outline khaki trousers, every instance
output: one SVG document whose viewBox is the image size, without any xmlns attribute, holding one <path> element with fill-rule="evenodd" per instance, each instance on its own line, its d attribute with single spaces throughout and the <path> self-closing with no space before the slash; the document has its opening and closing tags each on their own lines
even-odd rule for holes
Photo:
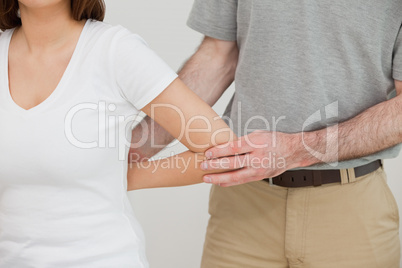
<svg viewBox="0 0 402 268">
<path fill-rule="evenodd" d="M 350 177 L 341 183 L 326 184 L 318 187 L 286 188 L 273 185 L 263 181 L 227 188 L 213 186 L 211 190 L 209 211 L 211 215 L 208 226 L 201 268 L 283 268 L 287 267 L 332 268 L 398 268 L 400 261 L 399 218 L 397 204 L 386 182 L 386 175 L 382 167 L 375 171 L 359 178 Z"/>
</svg>

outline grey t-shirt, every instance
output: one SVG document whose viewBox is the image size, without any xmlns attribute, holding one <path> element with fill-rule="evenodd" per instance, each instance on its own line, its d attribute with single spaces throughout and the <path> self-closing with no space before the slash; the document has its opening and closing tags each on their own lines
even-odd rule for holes
<svg viewBox="0 0 402 268">
<path fill-rule="evenodd" d="M 196 0 L 188 21 L 188 26 L 210 37 L 237 42 L 240 49 L 240 56 L 235 78 L 236 91 L 225 113 L 230 119 L 226 121 L 231 125 L 236 134 L 240 136 L 247 134 L 256 129 L 261 129 L 291 133 L 315 130 L 350 119 L 369 108 L 390 98 L 395 90 L 394 79 L 402 80 L 402 0 L 396 0 L 323 0 L 319 1 L 261 0 Z M 349 168 L 365 164 L 376 159 L 392 158 L 398 155 L 401 144 L 369 156 L 358 159 L 336 163 L 315 165 L 310 168 L 319 169 Z"/>
</svg>

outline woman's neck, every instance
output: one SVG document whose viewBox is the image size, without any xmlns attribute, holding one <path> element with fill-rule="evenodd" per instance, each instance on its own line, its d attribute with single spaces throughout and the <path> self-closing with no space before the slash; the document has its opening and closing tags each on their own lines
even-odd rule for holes
<svg viewBox="0 0 402 268">
<path fill-rule="evenodd" d="M 71 9 L 69 5 L 69 1 L 62 1 L 57 4 L 50 6 L 33 8 L 22 5 L 20 5 L 20 10 L 22 25 L 18 30 L 19 37 L 27 46 L 28 51 L 35 53 L 36 52 L 42 52 L 49 49 L 57 49 L 65 45 L 77 32 L 78 28 L 82 27 L 83 22 L 76 21 L 72 18 Z"/>
</svg>

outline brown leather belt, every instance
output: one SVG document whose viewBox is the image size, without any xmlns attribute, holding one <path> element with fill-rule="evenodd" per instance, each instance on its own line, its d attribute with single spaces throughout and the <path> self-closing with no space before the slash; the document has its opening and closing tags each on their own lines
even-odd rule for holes
<svg viewBox="0 0 402 268">
<path fill-rule="evenodd" d="M 341 182 L 341 174 L 339 169 L 335 169 L 333 170 L 301 170 L 287 171 L 280 175 L 272 178 L 272 184 L 284 187 L 288 187 L 291 188 L 296 187 L 319 186 L 323 184 Z M 377 160 L 368 164 L 354 168 L 356 178 L 362 176 L 366 175 L 376 170 L 383 165 L 382 164 L 381 160 Z M 263 180 L 269 182 L 270 182 L 270 178 Z"/>
</svg>

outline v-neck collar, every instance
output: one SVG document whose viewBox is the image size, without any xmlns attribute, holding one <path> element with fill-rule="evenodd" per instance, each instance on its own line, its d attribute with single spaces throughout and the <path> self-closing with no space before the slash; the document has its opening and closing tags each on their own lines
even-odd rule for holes
<svg viewBox="0 0 402 268">
<path fill-rule="evenodd" d="M 10 92 L 9 81 L 9 73 L 8 62 L 9 50 L 11 39 L 15 30 L 15 28 L 8 30 L 2 34 L 7 34 L 5 40 L 6 44 L 3 52 L 4 64 L 2 73 L 4 84 L 0 88 L 4 87 L 5 93 L 6 98 L 13 110 L 23 115 L 32 115 L 46 108 L 60 93 L 63 89 L 68 80 L 75 65 L 80 51 L 83 44 L 88 26 L 90 22 L 89 18 L 85 23 L 80 35 L 73 53 L 69 62 L 59 82 L 53 92 L 43 101 L 39 104 L 27 110 L 18 105 L 13 99 Z"/>
</svg>

